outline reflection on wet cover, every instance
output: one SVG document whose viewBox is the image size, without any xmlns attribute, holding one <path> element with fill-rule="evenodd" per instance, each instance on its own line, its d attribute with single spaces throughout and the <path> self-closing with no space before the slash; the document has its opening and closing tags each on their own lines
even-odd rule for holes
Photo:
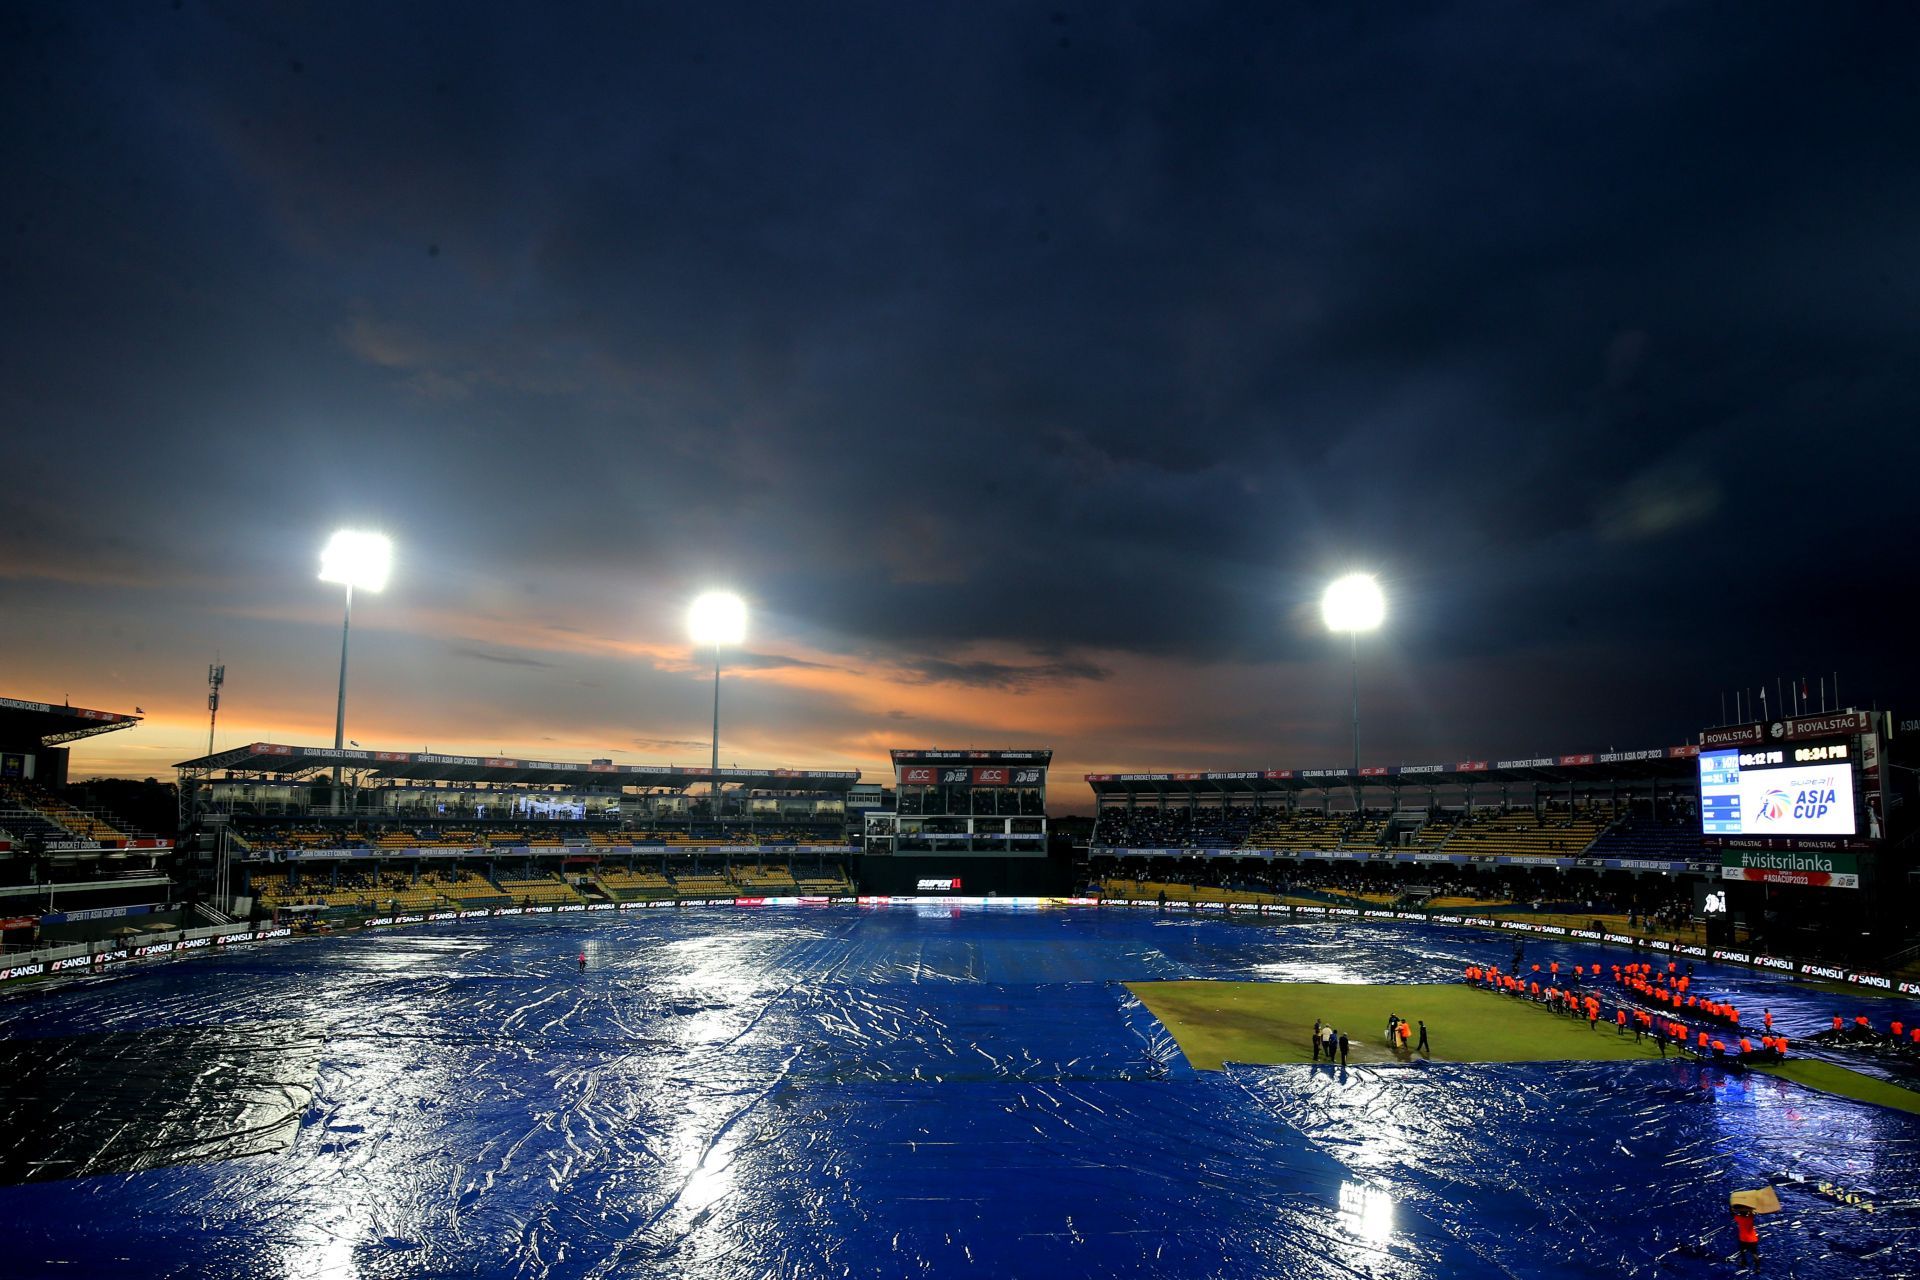
<svg viewBox="0 0 1920 1280">
<path fill-rule="evenodd" d="M 222 1131 L 247 1130 L 246 1101 L 309 1078 L 260 1054 L 251 1090 L 238 1087 L 240 1045 L 292 1026 L 325 1037 L 298 1139 L 284 1154 L 0 1187 L 0 1274 L 7 1280 L 101 1275 L 482 1280 L 820 1280 L 901 1275 L 1268 1280 L 1279 1275 L 1431 1280 L 1709 1275 L 1734 1251 L 1728 1191 L 1781 1180 L 1784 1210 L 1762 1221 L 1763 1273 L 1812 1280 L 1912 1279 L 1920 1241 L 1920 1118 L 1760 1078 L 1677 1062 L 1194 1068 L 1123 982 L 1147 978 L 1295 978 L 1355 982 L 1432 981 L 1476 960 L 1508 961 L 1510 938 L 1390 926 L 1257 924 L 1181 912 L 954 910 L 913 908 L 689 911 L 494 920 L 258 949 L 0 994 L 0 1036 L 32 1062 L 55 1037 L 136 1028 L 228 1026 L 200 1054 L 227 1101 Z M 1696 984 L 1771 1014 L 1798 1041 L 1850 1007 L 1843 996 L 1756 974 L 1698 965 Z M 1529 940 L 1530 959 L 1593 960 L 1591 946 Z M 1863 1193 L 1874 1213 L 1815 1194 L 1822 1181 Z M 114 1105 L 139 1119 L 137 1151 L 153 1137 L 148 1108 L 128 1097 Z M 196 1089 L 191 1040 L 166 1071 Z M 1880 1000 L 1877 1015 L 1920 1023 L 1920 1007 Z M 150 1106 L 153 1118 L 179 1111 L 179 1092 Z"/>
<path fill-rule="evenodd" d="M 221 1027 L 193 1027 L 0 1041 L 0 1184 L 94 1176 L 282 1151 L 291 1145 L 311 1095 L 322 1038 L 282 1023 Z"/>
</svg>

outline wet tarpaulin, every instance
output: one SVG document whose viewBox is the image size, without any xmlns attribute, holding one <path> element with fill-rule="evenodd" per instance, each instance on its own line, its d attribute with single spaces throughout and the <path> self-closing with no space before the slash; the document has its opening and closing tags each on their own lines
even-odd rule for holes
<svg viewBox="0 0 1920 1280">
<path fill-rule="evenodd" d="M 320 1045 L 319 1037 L 281 1024 L 218 1027 L 189 1027 L 0 1041 L 0 1183 L 86 1177 L 282 1151 L 290 1146 L 312 1099 L 311 1087 Z"/>
<path fill-rule="evenodd" d="M 0 1035 L 11 1041 L 216 1027 L 240 1041 L 271 1024 L 321 1044 L 297 1139 L 284 1151 L 0 1188 L 9 1275 L 71 1274 L 611 1277 L 1042 1276 L 1504 1276 L 1692 1274 L 1733 1250 L 1727 1194 L 1793 1168 L 1876 1192 L 1876 1214 L 1782 1190 L 1783 1212 L 1765 1220 L 1761 1252 L 1783 1275 L 1906 1275 L 1920 1120 L 1753 1076 L 1729 1083 L 1707 1068 L 1674 1064 L 1193 1071 L 1123 981 L 1190 976 L 1434 981 L 1489 951 L 1484 935 L 1345 925 L 1264 925 L 1152 912 L 899 909 L 659 912 L 502 920 L 290 944 L 67 984 L 0 1001 Z M 1775 1018 L 1814 1016 L 1776 983 Z M 1751 975 L 1714 971 L 1731 995 Z"/>
<path fill-rule="evenodd" d="M 1763 1185 L 1786 1170 L 1873 1188 L 1907 1208 L 1868 1215 L 1780 1183 L 1783 1211 L 1765 1220 L 1762 1249 L 1771 1270 L 1802 1277 L 1909 1276 L 1920 1253 L 1920 1123 L 1912 1116 L 1820 1094 L 1756 1073 L 1738 1075 L 1678 1058 L 1642 1062 L 1484 1065 L 1440 1064 L 1385 1068 L 1341 1082 L 1311 1068 L 1231 1067 L 1228 1072 L 1248 1093 L 1358 1175 L 1388 1189 L 1397 1201 L 1447 1223 L 1456 1239 L 1513 1274 L 1654 1276 L 1693 1272 L 1735 1252 L 1728 1204 L 1733 1191 Z"/>
</svg>

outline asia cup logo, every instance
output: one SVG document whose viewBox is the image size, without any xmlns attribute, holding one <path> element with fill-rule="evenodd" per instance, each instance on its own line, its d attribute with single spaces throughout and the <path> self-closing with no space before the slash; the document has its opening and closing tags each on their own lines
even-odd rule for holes
<svg viewBox="0 0 1920 1280">
<path fill-rule="evenodd" d="M 1758 818 L 1769 821 L 1780 821 L 1785 817 L 1791 800 L 1788 792 L 1776 787 L 1769 790 L 1760 798 Z"/>
<path fill-rule="evenodd" d="M 1837 782 L 1833 776 L 1816 775 L 1805 778 L 1792 790 L 1776 786 L 1769 787 L 1758 798 L 1756 820 L 1767 823 L 1792 823 L 1826 820 L 1827 815 L 1840 807 Z"/>
</svg>

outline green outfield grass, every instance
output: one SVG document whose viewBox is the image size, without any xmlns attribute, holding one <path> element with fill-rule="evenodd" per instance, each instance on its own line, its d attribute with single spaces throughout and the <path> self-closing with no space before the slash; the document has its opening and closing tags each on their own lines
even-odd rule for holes
<svg viewBox="0 0 1920 1280">
<path fill-rule="evenodd" d="M 1412 1059 L 1472 1063 L 1560 1061 L 1637 1060 L 1661 1056 L 1650 1036 L 1637 1041 L 1603 1021 L 1597 1029 L 1534 1005 L 1462 983 L 1411 985 L 1334 984 L 1204 981 L 1171 981 L 1126 984 L 1174 1036 L 1192 1067 L 1218 1071 L 1226 1061 L 1254 1064 L 1311 1063 L 1309 1036 L 1316 1017 L 1350 1036 L 1350 1065 L 1406 1061 L 1388 1049 L 1383 1036 L 1389 1014 L 1427 1022 L 1432 1052 Z M 1824 1061 L 1803 1058 L 1752 1069 L 1824 1092 L 1920 1115 L 1920 1094 Z"/>
<path fill-rule="evenodd" d="M 1314 984 L 1205 981 L 1134 982 L 1127 985 L 1170 1030 L 1194 1068 L 1218 1070 L 1224 1061 L 1263 1064 L 1310 1063 L 1310 1032 L 1316 1017 L 1350 1036 L 1350 1063 L 1401 1061 L 1387 1047 L 1383 1036 L 1390 1013 L 1414 1022 L 1427 1021 L 1433 1061 L 1476 1062 L 1637 1059 L 1660 1056 L 1651 1038 L 1638 1041 L 1603 1022 L 1599 1029 L 1463 983 L 1409 985 Z"/>
<path fill-rule="evenodd" d="M 1805 1087 L 1920 1115 L 1920 1095 L 1909 1089 L 1866 1076 L 1841 1066 L 1821 1060 L 1791 1058 L 1776 1066 L 1756 1067 L 1752 1070 L 1786 1079 Z"/>
</svg>

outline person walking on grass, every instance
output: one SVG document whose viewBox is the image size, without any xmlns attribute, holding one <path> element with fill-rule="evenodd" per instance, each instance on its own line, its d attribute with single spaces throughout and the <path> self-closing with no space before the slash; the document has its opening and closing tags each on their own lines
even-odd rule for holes
<svg viewBox="0 0 1920 1280">
<path fill-rule="evenodd" d="M 1338 1036 L 1338 1046 L 1340 1065 L 1343 1069 L 1346 1067 L 1349 1048 L 1349 1038 L 1343 1033 Z"/>
<path fill-rule="evenodd" d="M 1430 1057 L 1430 1051 L 1428 1030 L 1424 1020 L 1418 1020 L 1419 1033 L 1417 1047 L 1417 1052 Z"/>
<path fill-rule="evenodd" d="M 1320 1060 L 1321 1050 L 1321 1043 L 1322 1023 L 1317 1017 L 1314 1023 L 1311 1037 L 1313 1060 L 1316 1064 Z"/>
</svg>

